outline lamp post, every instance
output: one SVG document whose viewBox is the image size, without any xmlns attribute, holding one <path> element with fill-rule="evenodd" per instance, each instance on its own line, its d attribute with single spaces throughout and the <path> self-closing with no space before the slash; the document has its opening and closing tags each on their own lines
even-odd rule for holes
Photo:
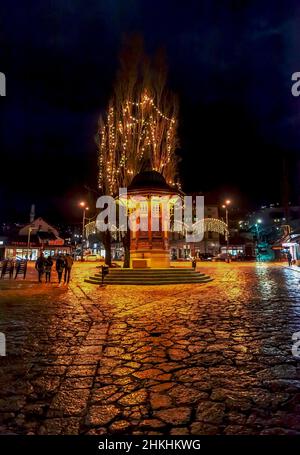
<svg viewBox="0 0 300 455">
<path fill-rule="evenodd" d="M 229 220 L 228 211 L 228 207 L 231 203 L 231 201 L 230 200 L 226 200 L 224 204 L 222 206 L 225 210 L 225 218 L 228 231 L 226 241 L 226 250 L 227 260 L 229 259 L 228 256 L 229 238 Z"/>
<path fill-rule="evenodd" d="M 31 232 L 36 229 L 35 227 L 31 226 L 30 226 L 28 230 L 27 248 L 27 261 L 29 260 L 29 256 L 30 244 L 31 236 Z"/>
<path fill-rule="evenodd" d="M 30 244 L 30 240 L 32 229 L 32 227 L 29 227 L 28 231 L 28 235 L 27 248 L 27 261 L 29 258 L 29 254 Z"/>
<path fill-rule="evenodd" d="M 83 260 L 83 249 L 84 245 L 85 229 L 85 224 L 86 210 L 89 210 L 89 207 L 87 207 L 85 202 L 81 201 L 79 205 L 81 206 L 83 211 L 82 220 L 82 241 L 81 258 L 82 262 Z"/>
<path fill-rule="evenodd" d="M 257 249 L 258 259 L 260 259 L 259 254 L 259 246 L 260 236 L 260 232 L 259 227 L 262 222 L 262 220 L 261 219 L 257 219 L 257 220 L 255 224 L 257 236 Z"/>
<path fill-rule="evenodd" d="M 260 219 L 258 219 L 255 225 L 256 226 L 257 234 L 257 241 L 259 241 L 259 234 L 260 236 L 259 226 L 262 222 L 262 220 Z"/>
</svg>

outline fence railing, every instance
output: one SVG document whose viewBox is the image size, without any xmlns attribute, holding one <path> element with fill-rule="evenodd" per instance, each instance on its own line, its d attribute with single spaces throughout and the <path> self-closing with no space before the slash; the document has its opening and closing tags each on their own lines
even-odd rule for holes
<svg viewBox="0 0 300 455">
<path fill-rule="evenodd" d="M 3 278 L 8 277 L 10 279 L 14 278 L 15 279 L 19 276 L 17 275 L 22 275 L 24 280 L 26 278 L 27 268 L 27 260 L 15 260 L 7 259 L 5 260 L 0 261 L 0 279 L 5 279 Z"/>
</svg>

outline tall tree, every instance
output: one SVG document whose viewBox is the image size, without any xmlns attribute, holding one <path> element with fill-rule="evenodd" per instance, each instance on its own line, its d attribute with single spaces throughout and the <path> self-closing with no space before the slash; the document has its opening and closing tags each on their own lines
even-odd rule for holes
<svg viewBox="0 0 300 455">
<path fill-rule="evenodd" d="M 152 60 L 145 54 L 141 37 L 135 37 L 126 41 L 120 56 L 120 66 L 117 76 L 113 94 L 110 100 L 107 113 L 100 118 L 96 141 L 98 145 L 98 164 L 99 168 L 98 183 L 99 189 L 103 194 L 117 196 L 120 187 L 127 187 L 135 175 L 143 170 L 146 165 L 161 173 L 170 185 L 176 185 L 176 172 L 177 160 L 176 151 L 178 144 L 177 130 L 178 118 L 178 104 L 176 96 L 166 88 L 167 70 L 163 53 L 159 51 Z M 125 233 L 124 242 L 124 249 L 129 251 L 129 241 Z M 124 266 L 129 266 L 129 257 L 127 253 Z M 107 246 L 109 249 L 109 240 Z"/>
</svg>

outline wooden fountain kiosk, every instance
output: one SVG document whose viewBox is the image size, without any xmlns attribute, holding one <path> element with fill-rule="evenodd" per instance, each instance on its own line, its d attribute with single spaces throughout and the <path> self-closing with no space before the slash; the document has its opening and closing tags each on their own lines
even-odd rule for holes
<svg viewBox="0 0 300 455">
<path fill-rule="evenodd" d="M 168 185 L 164 177 L 159 172 L 151 170 L 139 173 L 133 179 L 127 190 L 127 204 L 130 221 L 132 227 L 130 231 L 130 268 L 170 268 L 169 232 L 169 227 L 163 215 L 165 209 L 169 209 L 178 199 L 180 192 Z M 133 216 L 138 205 L 138 209 L 137 216 Z M 156 230 L 151 229 L 156 225 Z"/>
<path fill-rule="evenodd" d="M 170 267 L 170 258 L 169 237 L 172 224 L 172 211 L 182 197 L 182 193 L 168 185 L 162 175 L 155 171 L 145 171 L 135 176 L 126 192 L 120 194 L 117 201 L 122 207 L 120 222 L 120 226 L 125 227 L 129 221 L 130 233 L 130 268 L 111 268 L 104 279 L 104 285 L 152 285 L 204 284 L 212 281 L 211 277 L 197 271 L 190 267 Z M 98 273 L 84 281 L 97 285 L 102 284 L 102 275 Z M 166 206 L 170 214 L 170 224 L 165 216 Z"/>
</svg>

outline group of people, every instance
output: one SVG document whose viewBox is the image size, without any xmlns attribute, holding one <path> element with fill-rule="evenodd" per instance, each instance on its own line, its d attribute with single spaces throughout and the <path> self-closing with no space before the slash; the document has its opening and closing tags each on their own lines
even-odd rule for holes
<svg viewBox="0 0 300 455">
<path fill-rule="evenodd" d="M 59 285 L 61 285 L 63 275 L 64 273 L 64 284 L 68 284 L 70 280 L 72 265 L 73 267 L 73 259 L 68 253 L 66 256 L 60 255 L 56 258 L 55 263 L 55 267 L 57 274 Z M 36 262 L 35 267 L 38 273 L 38 281 L 42 284 L 42 278 L 45 273 L 45 282 L 50 284 L 51 279 L 52 268 L 54 264 L 53 260 L 50 256 L 46 258 L 44 256 L 42 252 Z"/>
</svg>

